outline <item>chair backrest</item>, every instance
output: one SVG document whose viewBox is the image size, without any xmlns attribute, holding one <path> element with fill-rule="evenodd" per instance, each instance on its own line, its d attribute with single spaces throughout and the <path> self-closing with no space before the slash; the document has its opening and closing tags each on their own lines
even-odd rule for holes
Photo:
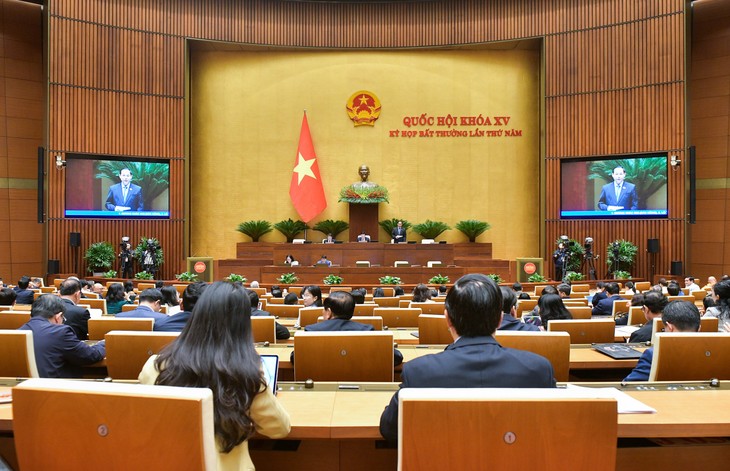
<svg viewBox="0 0 730 471">
<path fill-rule="evenodd" d="M 378 305 L 373 303 L 368 304 L 356 304 L 354 310 L 354 316 L 372 316 L 374 309 L 378 307 Z"/>
<path fill-rule="evenodd" d="M 52 379 L 31 379 L 13 388 L 13 430 L 20 469 L 59 469 L 59 456 L 55 453 L 49 453 L 47 447 L 64 451 L 62 467 L 68 469 L 118 468 L 123 469 L 215 469 L 217 458 L 214 430 L 212 392 L 206 388 L 172 387 L 117 383 L 86 382 Z M 154 453 L 139 452 L 148 448 L 154 443 Z"/>
<path fill-rule="evenodd" d="M 0 329 L 13 330 L 17 329 L 26 323 L 30 320 L 30 312 L 2 312 L 0 315 Z"/>
<path fill-rule="evenodd" d="M 298 332 L 294 337 L 294 348 L 296 360 L 294 364 L 294 374 L 297 381 L 312 379 L 316 381 L 393 382 L 393 334 L 389 332 L 361 332 L 357 331 L 339 332 L 306 332 Z"/>
<path fill-rule="evenodd" d="M 566 307 L 573 317 L 573 319 L 591 319 L 592 315 L 592 310 L 589 306 L 575 305 L 570 305 L 566 304 Z"/>
<path fill-rule="evenodd" d="M 705 333 L 713 333 L 718 332 L 719 319 L 714 317 L 708 317 L 704 316 L 700 318 L 700 332 Z M 662 333 L 664 330 L 664 324 L 662 318 L 653 318 L 652 333 L 651 343 L 654 344 L 656 341 L 656 337 L 657 333 Z"/>
<path fill-rule="evenodd" d="M 92 318 L 88 320 L 89 336 L 89 340 L 102 340 L 108 332 L 116 330 L 133 331 L 153 331 L 154 319 L 150 318 L 123 318 L 105 317 L 103 318 Z"/>
<path fill-rule="evenodd" d="M 615 333 L 615 323 L 613 319 L 602 319 L 574 320 L 550 320 L 548 324 L 548 331 L 560 331 L 569 332 L 571 339 L 571 344 L 610 343 L 614 341 Z"/>
<path fill-rule="evenodd" d="M 271 314 L 275 316 L 291 318 L 297 318 L 299 315 L 299 310 L 303 307 L 300 305 L 295 305 L 273 304 L 267 303 L 267 311 Z"/>
<path fill-rule="evenodd" d="M 371 289 L 371 293 L 376 288 L 382 288 L 383 292 L 386 297 L 394 297 L 395 295 L 395 288 L 391 286 L 379 286 Z M 398 298 L 401 299 L 405 299 L 402 297 Z"/>
<path fill-rule="evenodd" d="M 679 295 L 677 296 L 667 296 L 667 298 L 669 302 L 674 301 L 685 301 L 694 302 L 694 296 L 692 295 Z"/>
<path fill-rule="evenodd" d="M 151 289 L 155 288 L 155 283 L 144 282 L 140 282 L 137 284 L 137 288 L 139 292 L 140 292 L 146 289 Z"/>
<path fill-rule="evenodd" d="M 41 292 L 41 293 L 46 294 L 54 293 L 56 292 L 56 288 L 55 286 L 51 286 L 45 287 L 45 286 L 40 288 Z"/>
<path fill-rule="evenodd" d="M 634 286 L 637 291 L 639 291 L 643 292 L 650 289 L 652 284 L 648 281 L 642 281 L 640 282 L 635 282 Z"/>
<path fill-rule="evenodd" d="M 180 297 L 182 298 L 182 296 L 185 290 L 189 285 L 190 284 L 173 284 L 172 286 L 177 290 Z"/>
<path fill-rule="evenodd" d="M 352 316 L 351 321 L 369 325 L 372 325 L 376 331 L 383 331 L 384 321 L 381 316 Z"/>
<path fill-rule="evenodd" d="M 637 325 L 642 324 L 646 322 L 646 318 L 643 311 L 642 306 L 631 306 L 629 309 L 629 313 L 627 323 L 627 325 Z"/>
<path fill-rule="evenodd" d="M 246 288 L 248 289 L 255 292 L 260 297 L 266 294 L 266 289 L 264 288 Z"/>
<path fill-rule="evenodd" d="M 287 293 L 293 293 L 298 296 L 296 297 L 301 297 L 301 292 L 303 288 L 304 287 L 298 286 L 290 286 L 287 291 L 289 292 Z"/>
<path fill-rule="evenodd" d="M 703 301 L 706 296 L 707 298 L 708 292 L 702 289 L 692 292 L 691 294 L 694 298 L 695 303 Z"/>
<path fill-rule="evenodd" d="M 280 305 L 284 304 L 284 298 L 277 298 L 271 297 L 270 299 L 269 297 L 268 304 L 270 305 L 275 304 Z"/>
<path fill-rule="evenodd" d="M 395 308 L 391 307 L 389 308 L 376 308 L 373 313 L 373 315 L 383 317 L 383 324 L 391 328 L 403 327 L 418 328 L 418 319 L 422 312 L 419 308 Z"/>
<path fill-rule="evenodd" d="M 503 330 L 497 330 L 495 334 L 496 339 L 503 347 L 529 351 L 535 353 L 544 357 L 550 361 L 553 367 L 556 380 L 567 382 L 569 378 L 570 356 L 570 335 L 566 332 L 505 331 Z"/>
<path fill-rule="evenodd" d="M 584 293 L 584 295 L 590 292 L 590 285 L 588 284 L 573 284 L 571 287 L 571 293 Z"/>
<path fill-rule="evenodd" d="M 158 354 L 162 348 L 171 343 L 179 336 L 180 332 L 153 332 L 131 331 L 112 331 L 105 334 L 106 344 L 106 362 L 108 374 L 112 379 L 137 379 L 144 365 L 150 356 Z"/>
<path fill-rule="evenodd" d="M 89 308 L 94 309 L 100 309 L 103 315 L 108 313 L 106 299 L 99 299 L 87 298 L 81 300 L 79 304 L 84 304 L 89 306 Z"/>
<path fill-rule="evenodd" d="M 614 470 L 616 465 L 617 421 L 617 405 L 614 399 L 602 398 L 594 393 L 561 389 L 440 389 L 406 388 L 399 391 L 398 458 L 398 469 L 404 471 L 427 469 L 484 469 L 488 466 L 489 470 L 532 470 L 571 469 Z M 571 439 L 556 439 L 555 424 L 560 424 L 560 432 Z M 547 447 L 538 444 L 551 443 Z"/>
<path fill-rule="evenodd" d="M 318 318 L 322 316 L 324 308 L 322 307 L 311 307 L 309 308 L 301 308 L 299 311 L 299 319 L 298 324 L 303 328 L 309 325 L 314 324 L 318 322 Z"/>
<path fill-rule="evenodd" d="M 534 289 L 534 294 L 539 297 L 546 286 L 547 285 L 536 285 Z"/>
<path fill-rule="evenodd" d="M 399 307 L 400 298 L 396 297 L 374 297 L 372 301 L 380 307 Z"/>
<path fill-rule="evenodd" d="M 628 312 L 627 304 L 627 300 L 623 299 L 619 299 L 621 300 L 613 300 L 612 315 L 615 318 L 617 314 L 621 312 Z"/>
<path fill-rule="evenodd" d="M 730 333 L 679 332 L 671 333 L 658 333 L 655 338 L 653 359 L 649 377 L 649 381 L 676 381 L 707 380 L 715 378 L 721 380 L 730 380 Z"/>
<path fill-rule="evenodd" d="M 353 291 L 351 286 L 347 286 L 333 285 L 332 287 L 331 285 L 329 291 L 330 293 L 338 291 L 349 292 Z"/>
<path fill-rule="evenodd" d="M 275 318 L 272 316 L 253 316 L 251 319 L 251 324 L 254 342 L 269 342 L 270 344 L 274 344 L 276 340 L 275 329 Z"/>
<path fill-rule="evenodd" d="M 533 299 L 527 300 L 528 299 L 517 300 L 517 305 L 516 310 L 517 308 L 516 317 L 521 318 L 525 312 L 529 312 L 533 310 L 537 305 L 538 299 Z"/>
<path fill-rule="evenodd" d="M 454 339 L 449 331 L 444 315 L 422 314 L 418 316 L 419 339 L 419 344 L 441 344 L 446 345 L 452 343 Z"/>
<path fill-rule="evenodd" d="M 421 309 L 422 313 L 427 314 L 434 314 L 443 316 L 445 308 L 445 304 L 442 300 L 438 302 L 411 302 L 408 308 L 417 308 Z"/>
<path fill-rule="evenodd" d="M 35 357 L 32 330 L 0 330 L 0 377 L 31 378 L 38 378 L 38 373 Z M 1 314 L 4 316 L 8 314 Z"/>
<path fill-rule="evenodd" d="M 135 302 L 131 304 L 125 304 L 121 306 L 121 312 L 125 312 L 132 311 L 138 308 L 139 306 L 138 302 Z"/>
</svg>

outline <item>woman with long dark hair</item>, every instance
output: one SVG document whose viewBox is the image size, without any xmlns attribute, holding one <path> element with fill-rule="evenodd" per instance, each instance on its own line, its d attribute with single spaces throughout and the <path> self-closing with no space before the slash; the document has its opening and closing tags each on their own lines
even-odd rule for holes
<svg viewBox="0 0 730 471">
<path fill-rule="evenodd" d="M 122 310 L 122 306 L 128 304 L 133 304 L 127 298 L 124 287 L 121 283 L 113 283 L 108 288 L 106 296 L 107 312 L 109 314 L 119 314 Z"/>
<path fill-rule="evenodd" d="M 414 288 L 412 302 L 427 302 L 431 301 L 432 294 L 430 290 L 426 284 L 421 283 Z"/>
<path fill-rule="evenodd" d="M 572 316 L 565 306 L 561 297 L 556 294 L 544 294 L 539 299 L 537 304 L 541 320 L 542 325 L 547 331 L 547 327 L 550 320 L 572 319 Z"/>
<path fill-rule="evenodd" d="M 712 290 L 712 296 L 716 304 L 713 309 L 708 309 L 704 317 L 718 317 L 718 331 L 723 332 L 730 332 L 730 280 L 723 280 L 713 285 Z"/>
<path fill-rule="evenodd" d="M 316 285 L 310 285 L 304 287 L 301 292 L 303 300 L 304 307 L 323 307 L 322 298 L 322 293 L 320 287 Z"/>
<path fill-rule="evenodd" d="M 215 433 L 218 449 L 218 469 L 254 469 L 249 455 L 247 441 L 255 431 L 271 438 L 281 438 L 287 435 L 290 429 L 289 416 L 276 399 L 271 390 L 265 383 L 260 358 L 253 345 L 250 316 L 250 300 L 245 290 L 225 282 L 216 282 L 207 288 L 197 301 L 188 322 L 177 340 L 163 349 L 159 355 L 150 357 L 139 376 L 140 383 L 188 387 L 207 387 L 213 391 Z"/>
</svg>

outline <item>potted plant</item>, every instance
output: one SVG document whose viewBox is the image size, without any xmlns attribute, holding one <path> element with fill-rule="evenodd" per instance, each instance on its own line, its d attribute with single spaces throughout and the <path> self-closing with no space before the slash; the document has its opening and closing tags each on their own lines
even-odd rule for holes
<svg viewBox="0 0 730 471">
<path fill-rule="evenodd" d="M 179 274 L 175 274 L 175 278 L 179 281 L 186 282 L 193 282 L 197 281 L 199 275 L 189 272 L 186 271 Z"/>
<path fill-rule="evenodd" d="M 577 281 L 581 281 L 584 279 L 584 275 L 582 273 L 571 271 L 570 271 L 566 273 L 566 275 L 565 279 L 571 282 L 571 283 Z"/>
<path fill-rule="evenodd" d="M 474 220 L 463 220 L 458 222 L 455 226 L 455 228 L 464 234 L 468 238 L 471 243 L 475 242 L 477 237 L 491 228 L 490 224 L 484 221 Z"/>
<path fill-rule="evenodd" d="M 615 279 L 630 279 L 632 278 L 629 272 L 621 270 L 617 270 L 613 272 L 614 278 Z"/>
<path fill-rule="evenodd" d="M 151 241 L 151 243 L 154 248 L 153 252 L 157 263 L 156 267 L 159 271 L 159 267 L 164 263 L 164 253 L 161 247 L 159 240 L 156 238 L 150 238 L 143 236 L 134 251 L 134 256 L 137 260 L 141 266 L 145 267 L 145 252 L 148 246 L 148 241 Z"/>
<path fill-rule="evenodd" d="M 244 283 L 248 280 L 244 276 L 232 273 L 227 277 L 226 276 L 225 281 L 233 283 L 237 282 Z"/>
<path fill-rule="evenodd" d="M 545 282 L 548 280 L 545 277 L 538 273 L 534 273 L 528 277 L 528 282 L 534 283 L 538 283 Z"/>
<path fill-rule="evenodd" d="M 115 278 L 117 275 L 117 271 L 115 270 L 110 270 L 104 273 L 103 272 L 103 277 L 106 278 Z"/>
<path fill-rule="evenodd" d="M 116 254 L 113 246 L 107 242 L 95 242 L 90 245 L 85 252 L 84 259 L 86 260 L 88 271 L 93 273 L 96 276 L 102 276 L 105 271 L 109 270 L 112 266 L 112 264 L 116 258 Z"/>
<path fill-rule="evenodd" d="M 261 237 L 266 234 L 273 231 L 272 224 L 265 220 L 251 220 L 243 222 L 238 225 L 237 231 L 251 237 L 252 242 L 258 242 Z"/>
<path fill-rule="evenodd" d="M 295 274 L 296 273 L 285 273 L 281 275 L 281 276 L 277 278 L 277 282 L 281 284 L 291 284 L 296 283 L 300 280 L 299 279 Z"/>
<path fill-rule="evenodd" d="M 439 274 L 438 274 L 429 279 L 428 283 L 434 285 L 441 285 L 445 284 L 450 283 L 450 280 L 448 276 L 443 276 Z"/>
<path fill-rule="evenodd" d="M 136 273 L 134 277 L 137 280 L 150 280 L 154 279 L 152 274 L 145 271 L 141 271 L 141 272 Z"/>
<path fill-rule="evenodd" d="M 433 221 L 428 219 L 424 222 L 413 226 L 413 231 L 420 235 L 425 239 L 435 239 L 441 234 L 447 230 L 451 230 L 451 227 L 445 223 L 440 221 Z"/>
<path fill-rule="evenodd" d="M 328 219 L 326 220 L 320 221 L 313 226 L 314 230 L 321 232 L 326 235 L 331 234 L 336 239 L 338 235 L 348 229 L 349 225 L 346 221 L 342 220 L 332 220 Z"/>
<path fill-rule="evenodd" d="M 398 285 L 402 284 L 400 277 L 399 277 L 387 275 L 386 276 L 380 277 L 379 280 L 380 284 L 385 285 Z"/>
<path fill-rule="evenodd" d="M 293 221 L 290 217 L 289 219 L 280 221 L 274 224 L 274 228 L 284 235 L 289 243 L 293 242 L 297 235 L 302 232 L 309 228 L 309 226 L 300 220 Z"/>
<path fill-rule="evenodd" d="M 393 219 L 382 220 L 378 223 L 383 230 L 388 234 L 388 239 L 390 239 L 393 230 L 396 226 L 397 228 L 397 224 L 400 220 L 403 224 L 403 228 L 408 229 L 412 227 L 411 223 L 404 219 L 392 218 Z"/>
<path fill-rule="evenodd" d="M 498 284 L 503 282 L 504 281 L 499 274 L 487 274 L 486 276 L 490 278 L 496 283 Z"/>
<path fill-rule="evenodd" d="M 343 282 L 343 278 L 339 276 L 332 274 L 329 275 L 323 279 L 323 283 L 326 285 L 338 285 L 342 283 Z"/>
<path fill-rule="evenodd" d="M 623 239 L 617 239 L 610 243 L 606 249 L 606 256 L 607 264 L 609 268 L 609 272 L 614 273 L 614 278 L 618 278 L 615 274 L 617 271 L 623 274 L 629 275 L 629 270 L 634 264 L 636 256 L 638 252 L 638 247 L 631 242 Z M 629 276 L 622 276 L 621 278 L 626 278 Z"/>
</svg>

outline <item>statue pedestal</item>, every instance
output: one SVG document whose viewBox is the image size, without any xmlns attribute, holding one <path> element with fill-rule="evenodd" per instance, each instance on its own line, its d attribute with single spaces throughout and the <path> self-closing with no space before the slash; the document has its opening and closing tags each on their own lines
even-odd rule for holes
<svg viewBox="0 0 730 471">
<path fill-rule="evenodd" d="M 366 234 L 370 235 L 372 241 L 379 240 L 379 227 L 378 223 L 379 209 L 379 203 L 371 203 L 367 204 L 357 203 L 349 203 L 349 241 L 353 242 L 357 242 L 357 236 L 364 230 Z M 389 238 L 387 241 L 379 241 L 382 242 L 389 242 Z"/>
</svg>

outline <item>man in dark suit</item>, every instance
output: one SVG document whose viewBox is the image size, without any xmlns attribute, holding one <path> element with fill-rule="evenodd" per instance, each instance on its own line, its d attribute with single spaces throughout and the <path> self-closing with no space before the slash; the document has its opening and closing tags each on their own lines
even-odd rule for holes
<svg viewBox="0 0 730 471">
<path fill-rule="evenodd" d="M 415 387 L 428 388 L 482 388 L 489 387 L 512 388 L 538 388 L 555 387 L 553 368 L 548 360 L 531 352 L 505 348 L 499 345 L 493 336 L 501 321 L 502 295 L 500 289 L 493 280 L 483 274 L 470 274 L 459 278 L 449 292 L 445 301 L 445 318 L 454 341 L 443 352 L 410 360 L 403 367 L 401 375 L 402 381 L 401 388 Z M 396 441 L 398 436 L 398 393 L 396 392 L 380 418 L 380 432 L 387 440 Z"/>
<path fill-rule="evenodd" d="M 153 327 L 153 331 L 174 332 L 181 332 L 184 328 L 190 317 L 196 303 L 198 299 L 207 286 L 206 282 L 196 282 L 188 285 L 184 291 L 181 301 L 181 311 L 171 316 L 166 316 L 164 319 L 156 320 Z"/>
<path fill-rule="evenodd" d="M 599 301 L 592 310 L 592 315 L 597 316 L 609 316 L 613 314 L 613 305 L 614 301 L 623 299 L 619 295 L 620 289 L 617 283 L 611 282 L 606 284 L 606 289 L 607 297 Z"/>
<path fill-rule="evenodd" d="M 12 289 L 16 292 L 16 304 L 25 304 L 29 305 L 33 303 L 34 299 L 34 292 L 29 289 L 30 279 L 28 276 L 23 276 L 18 282 L 16 287 Z"/>
<path fill-rule="evenodd" d="M 661 293 L 654 291 L 650 291 L 644 295 L 644 299 L 642 308 L 647 322 L 640 328 L 631 334 L 629 342 L 633 343 L 650 341 L 652 336 L 653 328 L 653 319 L 658 317 L 661 318 L 664 309 L 667 305 L 668 301 L 666 297 Z"/>
<path fill-rule="evenodd" d="M 81 298 L 81 285 L 78 280 L 69 278 L 63 281 L 59 287 L 60 297 L 65 304 L 64 323 L 72 328 L 79 340 L 88 340 L 88 322 L 90 318 L 90 314 L 87 309 L 77 305 Z"/>
<path fill-rule="evenodd" d="M 101 361 L 105 356 L 105 341 L 90 346 L 79 340 L 71 327 L 63 324 L 64 320 L 65 303 L 57 296 L 50 294 L 40 296 L 35 300 L 31 308 L 31 319 L 18 330 L 32 330 L 36 364 L 40 377 L 59 378 L 80 378 L 82 374 L 81 366 L 88 365 Z"/>
<path fill-rule="evenodd" d="M 17 296 L 16 292 L 12 289 L 8 288 L 0 287 L 0 306 L 12 306 L 15 304 Z"/>
<path fill-rule="evenodd" d="M 625 177 L 625 171 L 623 167 L 617 166 L 613 171 L 612 176 L 614 181 L 603 186 L 598 202 L 598 208 L 605 211 L 628 210 L 636 210 L 638 207 L 638 197 L 636 191 L 635 185 L 624 181 Z"/>
<path fill-rule="evenodd" d="M 397 226 L 393 229 L 391 233 L 391 237 L 394 243 L 403 243 L 407 241 L 406 230 L 403 226 L 402 221 L 398 221 Z"/>
<path fill-rule="evenodd" d="M 351 294 L 343 291 L 335 291 L 325 298 L 323 304 L 324 308 L 323 317 L 323 322 L 309 325 L 305 327 L 305 331 L 371 331 L 375 329 L 372 325 L 355 322 L 350 320 L 354 314 L 355 301 Z"/>
<path fill-rule="evenodd" d="M 112 211 L 143 211 L 143 201 L 142 190 L 140 186 L 131 183 L 132 177 L 131 171 L 127 168 L 122 168 L 119 173 L 120 183 L 110 186 L 105 205 L 107 210 Z"/>
<path fill-rule="evenodd" d="M 167 315 L 160 313 L 161 305 L 163 298 L 162 294 L 159 289 L 152 288 L 142 291 L 139 296 L 139 307 L 134 310 L 116 314 L 116 317 L 121 318 L 153 318 L 155 322 L 167 319 Z"/>
<path fill-rule="evenodd" d="M 534 331 L 539 332 L 540 328 L 536 325 L 525 323 L 515 317 L 516 313 L 517 298 L 514 291 L 507 287 L 501 286 L 500 289 L 502 296 L 502 321 L 497 330 L 528 331 Z"/>
<path fill-rule="evenodd" d="M 606 285 L 608 284 L 602 281 L 598 281 L 596 287 L 597 285 L 597 290 L 591 299 L 591 304 L 592 302 L 593 307 L 597 306 L 600 301 L 608 297 L 606 293 Z"/>
<path fill-rule="evenodd" d="M 258 295 L 255 291 L 251 290 L 246 290 L 251 302 L 251 316 L 270 316 L 272 315 L 268 312 L 260 309 L 260 304 Z M 275 338 L 278 340 L 282 340 L 289 339 L 291 335 L 288 329 L 277 322 L 275 322 Z"/>
</svg>

